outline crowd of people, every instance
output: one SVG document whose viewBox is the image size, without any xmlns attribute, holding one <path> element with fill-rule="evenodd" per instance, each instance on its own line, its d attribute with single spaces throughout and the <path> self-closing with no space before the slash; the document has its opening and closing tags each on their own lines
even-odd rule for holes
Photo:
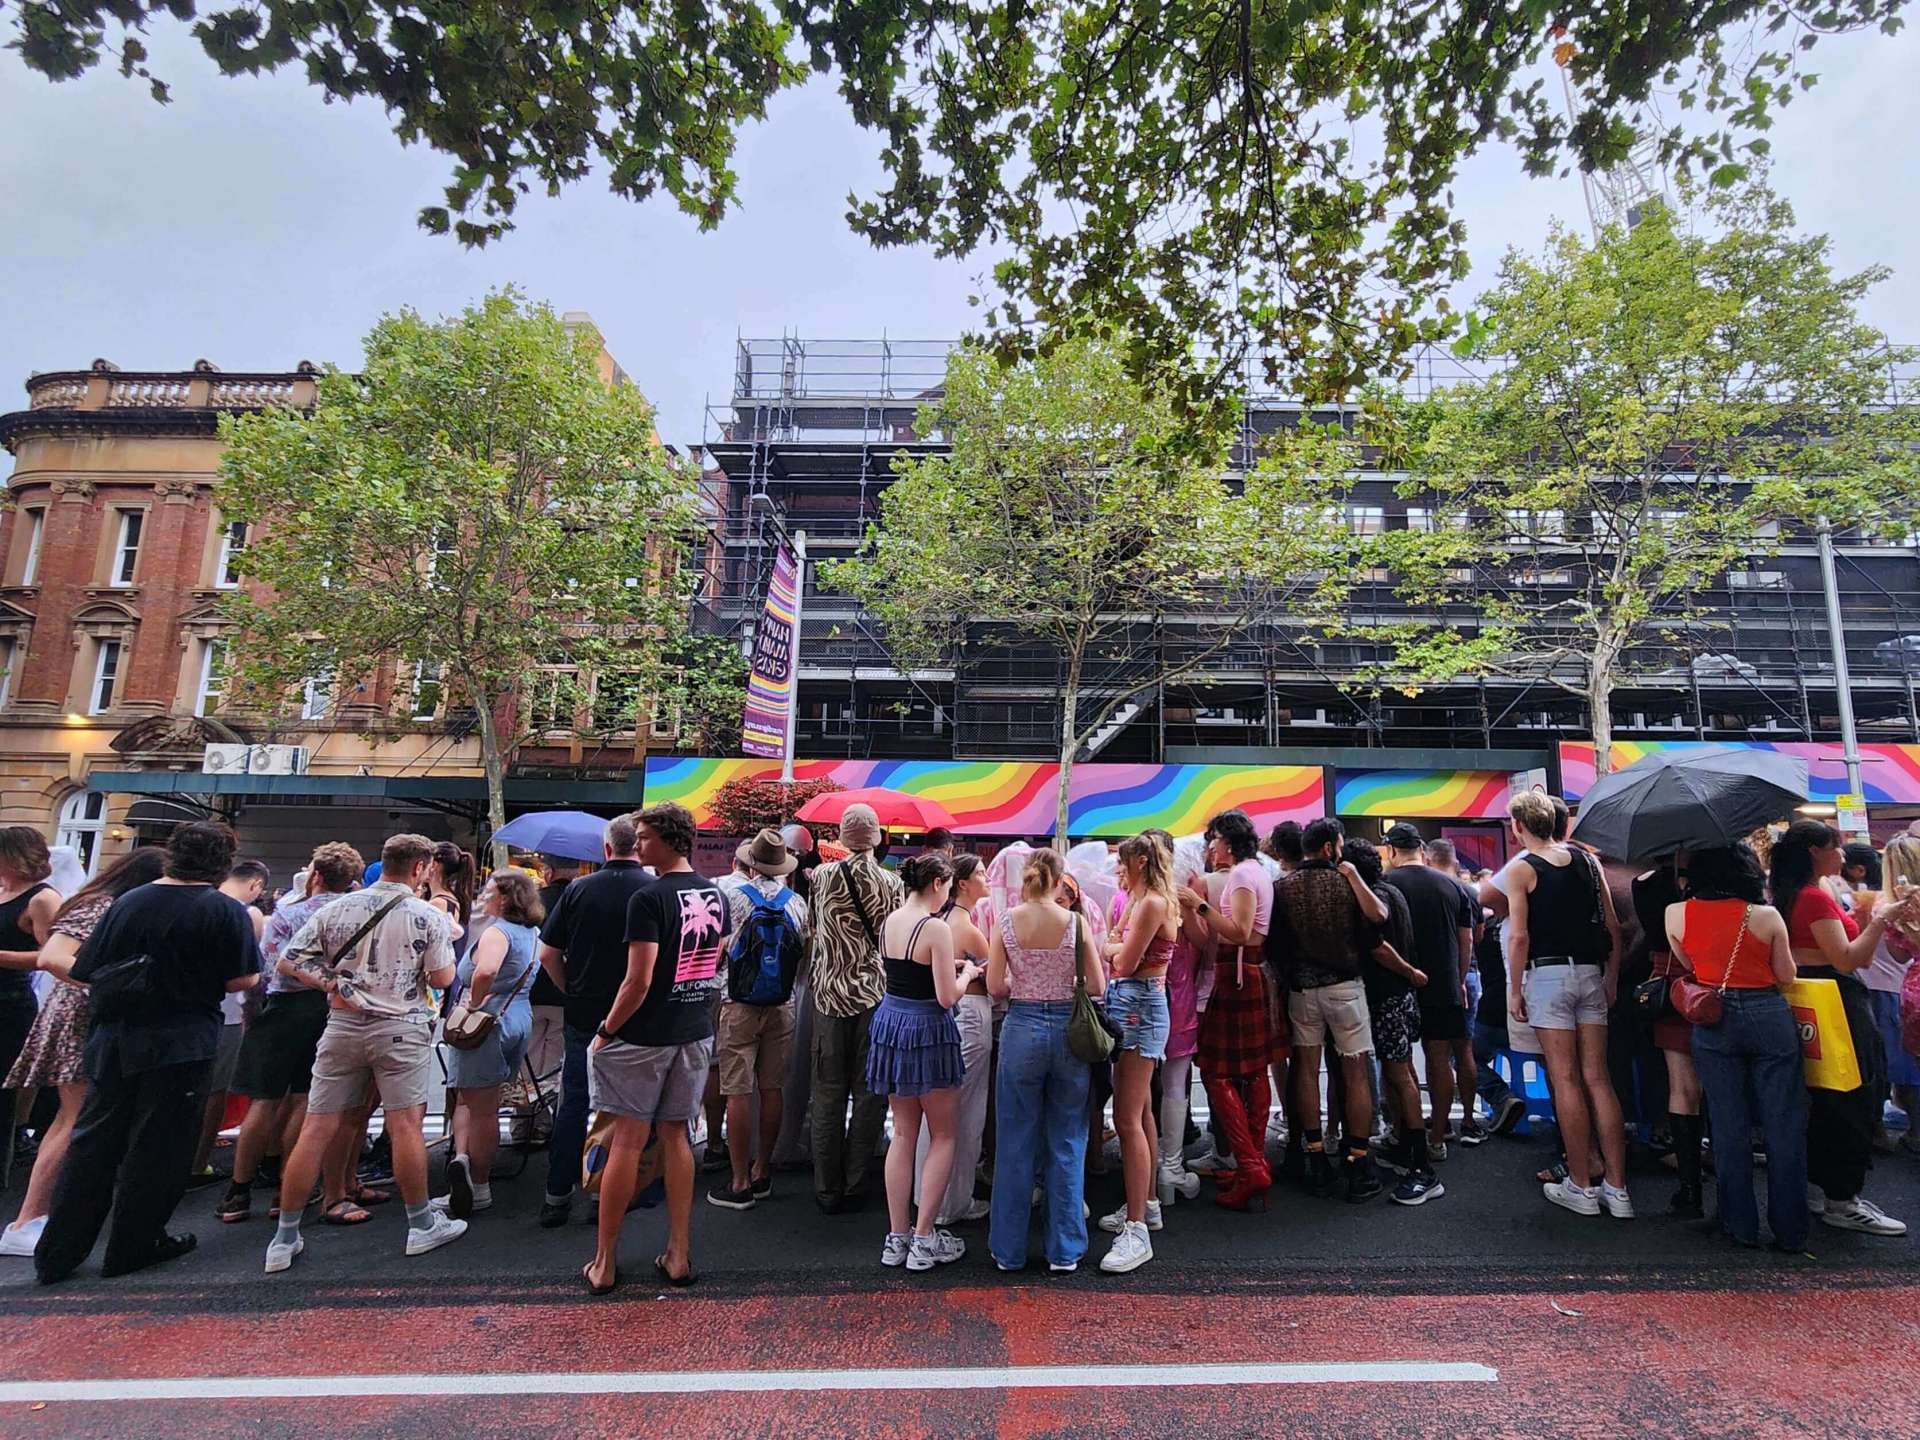
<svg viewBox="0 0 1920 1440">
<path fill-rule="evenodd" d="M 1075 1271 L 1103 1231 L 1102 1272 L 1127 1273 L 1151 1261 L 1170 1209 L 1203 1193 L 1227 1211 L 1265 1209 L 1276 1178 L 1312 1195 L 1420 1206 L 1442 1198 L 1448 1156 L 1519 1126 L 1530 1105 L 1509 1083 L 1526 1056 L 1544 1071 L 1560 1153 L 1538 1178 L 1543 1200 L 1577 1215 L 1635 1218 L 1627 1173 L 1630 1129 L 1668 1155 L 1675 1183 L 1666 1208 L 1742 1243 L 1804 1252 L 1812 1222 L 1883 1236 L 1906 1230 L 1863 1195 L 1875 1153 L 1920 1152 L 1920 1136 L 1886 1133 L 1887 1100 L 1920 1122 L 1919 1024 L 1900 994 L 1920 942 L 1920 835 L 1895 836 L 1883 856 L 1807 819 L 1746 843 L 1678 854 L 1633 877 L 1570 840 L 1566 804 L 1533 790 L 1510 801 L 1511 859 L 1497 871 L 1464 872 L 1451 845 L 1395 824 L 1376 848 L 1329 817 L 1260 834 L 1242 811 L 1219 814 L 1196 844 L 1151 829 L 1104 850 L 1100 895 L 1057 848 L 1016 844 L 987 864 L 939 831 L 898 865 L 872 809 L 849 805 L 830 847 L 799 825 L 757 833 L 717 879 L 696 872 L 693 816 L 666 804 L 607 821 L 600 865 L 566 877 L 505 867 L 484 878 L 459 846 L 395 834 L 372 865 L 349 844 L 323 843 L 279 898 L 222 824 L 186 823 L 63 895 L 50 886 L 48 846 L 32 827 L 0 827 L 0 1064 L 38 1143 L 18 1214 L 0 1235 L 0 1256 L 31 1257 L 43 1283 L 70 1276 L 107 1230 L 103 1273 L 125 1274 L 193 1250 L 168 1224 L 190 1185 L 224 1179 L 214 1216 L 243 1223 L 267 1200 L 266 1273 L 287 1271 L 307 1248 L 306 1224 L 360 1226 L 397 1195 L 410 1257 L 453 1243 L 491 1205 L 503 1099 L 527 1077 L 558 1076 L 539 1225 L 564 1226 L 583 1189 L 594 1193 L 596 1247 L 581 1276 L 595 1296 L 617 1288 L 621 1226 L 640 1191 L 664 1197 L 667 1239 L 651 1263 L 661 1282 L 691 1286 L 697 1173 L 713 1175 L 708 1204 L 741 1213 L 771 1198 L 777 1170 L 808 1170 L 823 1213 L 858 1211 L 883 1191 L 882 1265 L 926 1272 L 967 1254 L 958 1229 L 985 1221 L 984 1248 L 1001 1271 L 1024 1270 L 1035 1235 L 1049 1271 Z M 1787 984 L 1833 980 L 1860 1075 L 1855 1089 L 1809 1088 Z M 1084 1183 L 1106 1166 L 1110 1135 L 1125 1199 L 1096 1219 Z M 207 1163 L 231 1093 L 246 1100 L 224 1177 Z M 442 1193 L 431 1194 L 427 1116 L 439 1096 L 447 1117 Z M 1765 1231 L 1753 1183 L 1757 1154 L 1765 1160 Z"/>
</svg>

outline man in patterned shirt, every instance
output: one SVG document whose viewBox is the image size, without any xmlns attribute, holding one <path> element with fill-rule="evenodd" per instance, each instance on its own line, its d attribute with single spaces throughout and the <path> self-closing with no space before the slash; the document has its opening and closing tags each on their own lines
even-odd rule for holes
<svg viewBox="0 0 1920 1440">
<path fill-rule="evenodd" d="M 434 844 L 422 835 L 404 834 L 389 838 L 382 849 L 380 880 L 365 889 L 337 900 L 312 915 L 280 955 L 279 971 L 329 994 L 330 1014 L 317 1050 L 305 1124 L 294 1152 L 283 1167 L 279 1229 L 267 1248 L 266 1272 L 286 1270 L 305 1247 L 299 1229 L 304 1208 L 322 1163 L 343 1123 L 357 1115 L 376 1083 L 392 1145 L 395 1176 L 408 1212 L 407 1255 L 423 1254 L 462 1236 L 467 1224 L 429 1207 L 423 1121 L 433 1071 L 432 1026 L 435 1008 L 431 990 L 450 986 L 456 972 L 448 916 L 415 895 L 430 866 Z"/>
<path fill-rule="evenodd" d="M 813 873 L 811 889 L 813 944 L 809 982 L 817 1017 L 812 1042 L 812 1133 L 816 1202 L 825 1213 L 837 1213 L 863 1205 L 868 1189 L 867 1172 L 885 1120 L 887 1097 L 870 1093 L 865 1082 L 871 1019 L 884 994 L 884 970 L 878 937 L 887 917 L 903 902 L 903 887 L 898 877 L 879 864 L 872 854 L 882 837 L 876 814 L 869 805 L 848 805 L 841 822 L 840 842 L 850 853 L 846 859 L 822 864 Z"/>
</svg>

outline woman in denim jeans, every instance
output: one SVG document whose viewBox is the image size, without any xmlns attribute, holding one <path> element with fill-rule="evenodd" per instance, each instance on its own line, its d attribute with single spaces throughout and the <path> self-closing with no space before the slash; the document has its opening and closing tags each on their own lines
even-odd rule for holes
<svg viewBox="0 0 1920 1440">
<path fill-rule="evenodd" d="M 987 980 L 992 995 L 1010 1000 L 999 1043 L 995 1164 L 988 1246 L 1001 1270 L 1018 1271 L 1025 1266 L 1036 1163 L 1042 1163 L 1044 1249 L 1051 1271 L 1075 1271 L 1087 1248 L 1087 1230 L 1083 1196 L 1090 1069 L 1067 1050 L 1066 1031 L 1074 994 L 1076 963 L 1083 968 L 1090 995 L 1105 993 L 1105 971 L 1084 926 L 1053 897 L 1065 870 L 1060 856 L 1050 849 L 1028 855 L 1021 881 L 1022 902 L 1001 917 L 992 934 Z"/>
<path fill-rule="evenodd" d="M 1765 903 L 1760 868 L 1751 848 L 1744 844 L 1692 851 L 1686 869 L 1687 900 L 1667 906 L 1663 923 L 1672 958 L 1700 984 L 1722 988 L 1723 1014 L 1719 1024 L 1692 1026 L 1691 1045 L 1716 1139 L 1715 1159 L 1719 1225 L 1734 1241 L 1750 1247 L 1759 1244 L 1759 1218 L 1752 1182 L 1751 1128 L 1757 1122 L 1766 1136 L 1769 1221 L 1776 1246 L 1789 1252 L 1805 1249 L 1809 1225 L 1807 1198 L 1807 1097 L 1797 1025 L 1779 988 L 1796 977 L 1785 924 L 1779 912 Z"/>
</svg>

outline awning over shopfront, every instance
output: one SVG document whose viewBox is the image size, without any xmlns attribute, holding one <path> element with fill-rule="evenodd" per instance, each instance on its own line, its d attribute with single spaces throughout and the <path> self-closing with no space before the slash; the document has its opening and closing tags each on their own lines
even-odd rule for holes
<svg viewBox="0 0 1920 1440">
<path fill-rule="evenodd" d="M 282 801 L 324 803 L 335 798 L 360 798 L 484 812 L 487 786 L 480 776 L 213 775 L 194 771 L 95 771 L 88 779 L 86 788 L 97 793 L 195 797 L 272 798 Z M 635 770 L 618 779 L 588 780 L 512 777 L 505 782 L 505 800 L 509 810 L 555 807 L 631 808 L 639 805 L 642 796 L 641 773 Z"/>
</svg>

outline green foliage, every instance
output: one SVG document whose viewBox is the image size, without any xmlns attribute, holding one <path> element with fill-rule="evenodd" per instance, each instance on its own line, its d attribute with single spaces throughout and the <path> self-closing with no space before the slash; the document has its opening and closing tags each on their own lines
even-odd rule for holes
<svg viewBox="0 0 1920 1440">
<path fill-rule="evenodd" d="M 331 4 L 274 0 L 0 0 L 25 63 L 59 80 L 111 59 L 167 97 L 137 35 L 164 18 L 185 23 L 224 74 L 299 66 L 326 97 L 384 105 L 401 140 L 438 149 L 453 166 L 444 202 L 421 211 L 422 225 L 478 245 L 510 229 L 519 194 L 557 190 L 599 168 L 614 193 L 641 200 L 662 189 L 708 229 L 737 202 L 733 154 L 739 129 L 812 71 L 833 75 L 855 121 L 878 134 L 888 182 L 877 196 L 849 198 L 849 222 L 877 244 L 931 243 L 946 255 L 1003 252 L 987 314 L 1006 355 L 1033 355 L 1032 334 L 1120 329 L 1139 337 L 1128 358 L 1136 380 L 1168 379 L 1193 344 L 1222 359 L 1213 374 L 1188 377 L 1195 392 L 1237 389 L 1246 354 L 1269 355 L 1269 380 L 1317 398 L 1391 371 L 1410 343 L 1446 329 L 1438 299 L 1465 270 L 1465 234 L 1449 193 L 1463 160 L 1490 143 L 1511 143 L 1529 173 L 1616 163 L 1633 143 L 1631 120 L 1656 86 L 1676 92 L 1691 121 L 1658 134 L 1663 160 L 1704 169 L 1718 186 L 1739 180 L 1777 110 L 1816 78 L 1800 68 L 1805 51 L 1826 33 L 1900 27 L 1904 0 L 1833 0 L 1810 12 L 1785 0 L 1636 0 L 1569 11 L 1529 0 L 1432 6 L 1397 0 L 1085 0 L 968 4 L 945 0 L 757 0 L 664 4 L 650 0 Z M 1563 65 L 1576 99 L 1570 121 L 1545 70 Z"/>
<path fill-rule="evenodd" d="M 1199 673 L 1261 617 L 1331 608 L 1351 576 L 1353 544 L 1337 502 L 1351 468 L 1344 438 L 1309 427 L 1239 484 L 1226 476 L 1234 430 L 1217 409 L 1197 421 L 1182 414 L 1172 395 L 1133 384 L 1120 346 L 1072 341 L 1037 361 L 1004 366 L 984 347 L 962 347 L 950 360 L 943 398 L 920 422 L 948 439 L 947 454 L 899 459 L 866 555 L 822 566 L 825 583 L 854 595 L 878 617 L 903 664 L 943 664 L 984 643 L 1037 642 L 1059 657 L 1065 674 L 1060 748 L 1063 786 L 1079 748 L 1130 698 Z"/>
<path fill-rule="evenodd" d="M 1725 574 L 1779 545 L 1778 531 L 1825 513 L 1836 523 L 1904 533 L 1916 520 L 1915 410 L 1891 404 L 1890 367 L 1913 359 L 1857 318 L 1857 304 L 1887 272 L 1833 275 L 1827 238 L 1796 235 L 1793 211 L 1760 183 L 1707 195 L 1693 216 L 1658 207 L 1630 233 L 1611 231 L 1596 245 L 1558 229 L 1540 257 L 1510 253 L 1480 312 L 1468 359 L 1488 366 L 1487 379 L 1446 390 L 1393 416 L 1391 429 L 1410 473 L 1402 493 L 1436 514 L 1433 531 L 1386 535 L 1379 550 L 1410 596 L 1474 604 L 1469 625 L 1405 635 L 1395 673 L 1404 686 L 1490 669 L 1550 678 L 1587 697 L 1598 742 L 1610 736 L 1608 694 L 1636 647 L 1700 633 L 1701 592 L 1725 588 Z M 1535 567 L 1569 572 L 1569 585 L 1541 584 Z"/>
<path fill-rule="evenodd" d="M 225 516 L 256 527 L 240 563 L 248 587 L 232 602 L 241 630 L 239 684 L 261 704 L 320 673 L 349 688 L 396 662 L 441 665 L 457 702 L 474 707 L 500 824 L 499 784 L 515 731 L 501 732 L 502 706 L 535 664 L 570 664 L 600 676 L 594 730 L 646 723 L 641 707 L 676 704 L 688 679 L 683 653 L 689 568 L 682 563 L 699 530 L 693 486 L 657 442 L 648 405 L 634 388 L 605 384 L 598 368 L 600 338 L 507 291 L 440 322 L 406 311 L 383 318 L 369 335 L 361 374 L 326 373 L 312 415 L 280 410 L 223 418 L 224 459 L 217 500 Z M 572 714 L 580 697 L 562 695 L 554 713 Z M 696 684 L 718 683 L 705 666 L 696 666 Z"/>
</svg>

